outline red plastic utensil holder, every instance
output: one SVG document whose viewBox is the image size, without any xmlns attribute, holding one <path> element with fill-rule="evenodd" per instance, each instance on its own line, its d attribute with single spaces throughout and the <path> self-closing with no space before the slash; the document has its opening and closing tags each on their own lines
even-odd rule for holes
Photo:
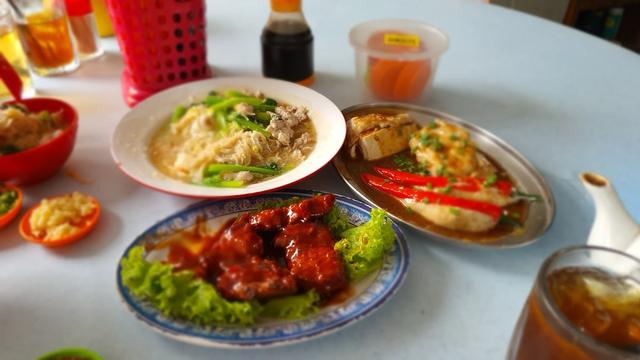
<svg viewBox="0 0 640 360">
<path fill-rule="evenodd" d="M 205 15 L 205 0 L 107 0 L 107 5 L 124 61 L 125 66 L 122 76 L 122 90 L 126 103 L 130 106 L 163 89 L 186 82 L 211 77 L 211 71 L 207 63 Z"/>
</svg>

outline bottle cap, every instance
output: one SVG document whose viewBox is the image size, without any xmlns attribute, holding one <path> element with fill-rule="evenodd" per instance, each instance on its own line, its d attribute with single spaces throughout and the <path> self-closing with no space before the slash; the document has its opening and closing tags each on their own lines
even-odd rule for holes
<svg viewBox="0 0 640 360">
<path fill-rule="evenodd" d="M 301 9 L 301 0 L 271 0 L 271 10 L 278 12 L 299 12 Z"/>
<path fill-rule="evenodd" d="M 81 16 L 86 15 L 91 13 L 92 11 L 90 0 L 64 0 L 68 16 Z"/>
</svg>

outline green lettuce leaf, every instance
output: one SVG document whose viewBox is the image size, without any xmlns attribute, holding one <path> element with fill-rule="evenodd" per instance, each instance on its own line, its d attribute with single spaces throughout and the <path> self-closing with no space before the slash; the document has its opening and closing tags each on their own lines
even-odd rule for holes
<svg viewBox="0 0 640 360">
<path fill-rule="evenodd" d="M 342 233 L 339 241 L 335 243 L 334 247 L 341 255 L 344 261 L 347 272 L 351 280 L 357 280 L 362 278 L 373 271 L 381 267 L 385 253 L 392 248 L 395 237 L 391 221 L 386 217 L 386 213 L 380 209 L 372 209 L 371 214 L 371 219 L 364 224 L 347 230 Z"/>
<path fill-rule="evenodd" d="M 201 324 L 235 324 L 250 325 L 254 323 L 261 309 L 259 304 L 251 302 L 240 302 L 228 301 L 221 296 L 212 285 L 197 277 L 190 271 L 173 272 L 171 265 L 158 262 L 149 262 L 144 257 L 144 249 L 141 245 L 131 249 L 128 256 L 121 261 L 121 274 L 123 283 L 134 296 L 150 302 L 162 312 L 165 316 L 186 319 Z"/>
<path fill-rule="evenodd" d="M 324 223 L 328 226 L 331 232 L 336 239 L 340 238 L 341 234 L 347 230 L 353 227 L 349 222 L 348 218 L 344 211 L 334 204 L 332 208 L 323 218 Z"/>
<path fill-rule="evenodd" d="M 309 316 L 315 313 L 319 310 L 320 296 L 313 290 L 303 294 L 272 299 L 263 305 L 260 315 L 267 318 L 290 319 L 301 319 Z"/>
</svg>

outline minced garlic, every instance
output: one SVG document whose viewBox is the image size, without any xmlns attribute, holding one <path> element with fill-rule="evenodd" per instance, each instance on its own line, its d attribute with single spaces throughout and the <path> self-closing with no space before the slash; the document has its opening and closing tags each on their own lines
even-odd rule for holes
<svg viewBox="0 0 640 360">
<path fill-rule="evenodd" d="M 74 193 L 50 199 L 44 199 L 31 215 L 29 221 L 31 232 L 36 236 L 45 240 L 58 240 L 77 232 L 80 228 L 73 224 L 78 224 L 79 220 L 91 214 L 95 210 L 96 205 L 89 196 L 83 194 L 75 191 Z"/>
</svg>

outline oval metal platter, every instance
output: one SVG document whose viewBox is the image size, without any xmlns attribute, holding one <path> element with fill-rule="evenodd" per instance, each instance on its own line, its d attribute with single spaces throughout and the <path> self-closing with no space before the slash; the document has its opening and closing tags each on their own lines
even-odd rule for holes
<svg viewBox="0 0 640 360">
<path fill-rule="evenodd" d="M 526 219 L 522 227 L 507 234 L 483 239 L 476 236 L 457 235 L 433 225 L 428 227 L 417 223 L 397 212 L 387 210 L 390 216 L 424 234 L 429 238 L 460 246 L 483 248 L 507 248 L 518 247 L 533 243 L 542 236 L 552 223 L 555 213 L 555 203 L 553 195 L 545 179 L 527 159 L 511 146 L 497 136 L 482 128 L 454 116 L 425 107 L 394 103 L 367 103 L 349 107 L 342 110 L 344 116 L 347 120 L 356 115 L 379 110 L 401 113 L 408 113 L 410 117 L 420 125 L 424 125 L 437 118 L 462 127 L 468 131 L 478 150 L 490 158 L 506 171 L 516 187 L 521 191 L 531 194 L 538 194 L 542 199 L 529 203 Z M 360 198 L 376 207 L 386 208 L 366 193 L 376 190 L 365 189 L 363 184 L 355 180 L 360 175 L 359 170 L 352 166 L 347 166 L 345 159 L 348 155 L 344 147 L 334 159 L 333 163 L 340 175 L 347 184 Z"/>
</svg>

